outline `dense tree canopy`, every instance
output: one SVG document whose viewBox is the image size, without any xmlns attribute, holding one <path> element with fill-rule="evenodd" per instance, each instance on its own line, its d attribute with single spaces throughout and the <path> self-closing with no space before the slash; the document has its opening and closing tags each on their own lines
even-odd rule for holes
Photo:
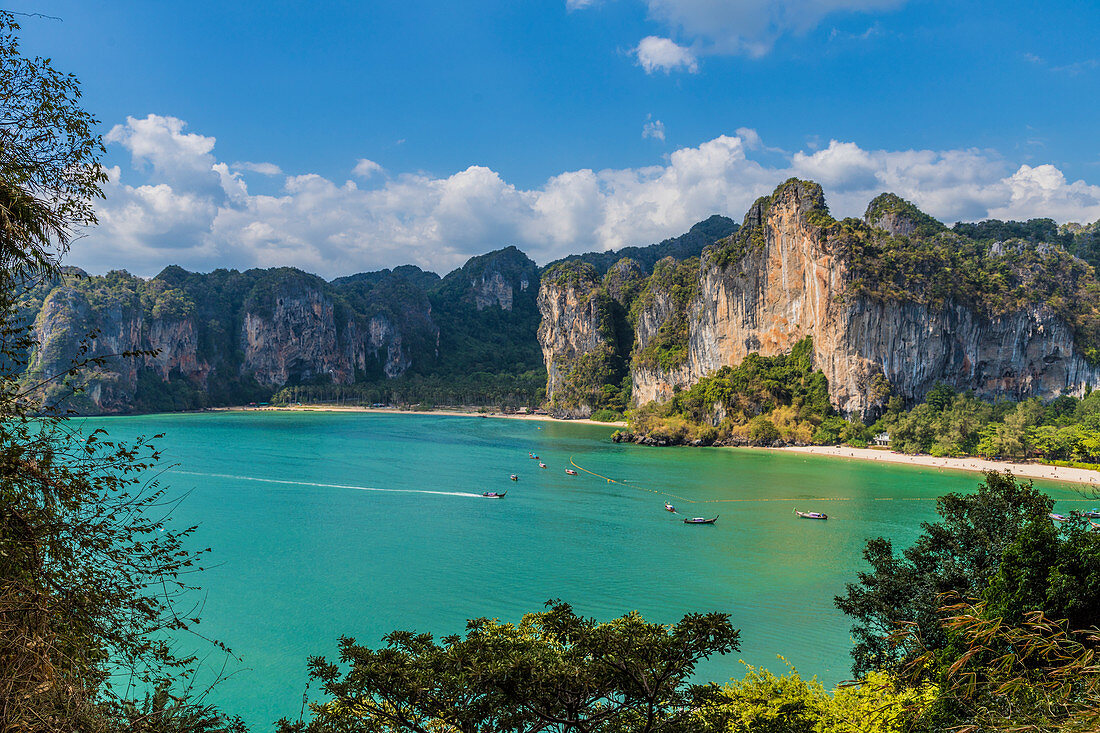
<svg viewBox="0 0 1100 733">
<path fill-rule="evenodd" d="M 922 523 L 923 533 L 914 544 L 897 555 L 890 540 L 881 537 L 869 540 L 863 555 L 872 569 L 858 574 L 857 582 L 848 584 L 846 593 L 835 600 L 838 608 L 854 619 L 853 674 L 860 675 L 892 665 L 915 654 L 913 647 L 894 643 L 894 635 L 908 623 L 925 649 L 943 649 L 949 641 L 941 626 L 941 594 L 953 593 L 961 597 L 980 597 L 1001 569 L 1002 559 L 1026 529 L 1036 523 L 1048 523 L 1053 502 L 1029 482 L 1019 482 L 1009 474 L 989 473 L 974 495 L 949 494 L 937 500 L 938 523 Z"/>
<path fill-rule="evenodd" d="M 469 621 L 465 636 L 449 636 L 436 643 L 431 635 L 396 631 L 385 638 L 386 646 L 376 650 L 356 644 L 353 639 L 341 639 L 341 666 L 316 657 L 309 668 L 328 700 L 311 705 L 312 717 L 308 724 L 283 722 L 283 730 L 332 731 L 404 731 L 423 733 L 445 730 L 467 733 L 567 731 L 652 733 L 691 730 L 691 714 L 714 688 L 690 683 L 698 661 L 737 650 L 740 637 L 725 614 L 690 614 L 672 626 L 647 623 L 635 612 L 603 624 L 577 615 L 567 603 L 551 602 L 543 612 L 527 614 L 517 626 L 483 618 Z"/>
</svg>

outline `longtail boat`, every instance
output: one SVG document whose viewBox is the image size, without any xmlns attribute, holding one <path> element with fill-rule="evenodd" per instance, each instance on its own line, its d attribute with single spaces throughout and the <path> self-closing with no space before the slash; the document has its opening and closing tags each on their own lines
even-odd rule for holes
<svg viewBox="0 0 1100 733">
<path fill-rule="evenodd" d="M 502 492 L 495 492 L 489 491 L 485 492 L 480 495 L 485 498 L 504 498 L 508 491 Z"/>
<path fill-rule="evenodd" d="M 687 524 L 714 524 L 718 518 L 717 514 L 714 518 L 708 519 L 702 517 L 686 518 L 682 521 Z"/>
<path fill-rule="evenodd" d="M 795 514 L 802 518 L 810 519 L 823 520 L 827 520 L 828 518 L 827 514 L 818 512 L 804 512 L 795 510 Z"/>
</svg>

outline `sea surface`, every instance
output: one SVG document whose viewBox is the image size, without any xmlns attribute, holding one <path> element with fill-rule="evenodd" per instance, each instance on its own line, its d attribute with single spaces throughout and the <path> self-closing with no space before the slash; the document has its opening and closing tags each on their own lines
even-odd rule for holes
<svg viewBox="0 0 1100 733">
<path fill-rule="evenodd" d="M 610 442 L 611 428 L 548 422 L 427 415 L 302 412 L 221 412 L 89 419 L 86 428 L 105 427 L 117 438 L 164 433 L 155 443 L 164 453 L 162 480 L 181 500 L 172 517 L 182 525 L 199 524 L 192 546 L 213 548 L 201 577 L 202 633 L 226 643 L 241 661 L 230 660 L 190 638 L 180 641 L 206 657 L 206 675 L 228 675 L 207 698 L 264 731 L 279 717 L 298 718 L 307 684 L 306 662 L 309 655 L 333 655 L 342 634 L 375 646 L 389 630 L 408 629 L 443 635 L 463 631 L 465 619 L 485 616 L 513 622 L 550 599 L 564 599 L 583 614 L 606 620 L 636 609 L 651 621 L 674 622 L 688 612 L 728 612 L 743 635 L 741 652 L 702 663 L 699 678 L 721 682 L 744 675 L 744 662 L 784 671 L 781 655 L 803 674 L 831 685 L 848 677 L 851 623 L 833 607 L 833 600 L 862 568 L 864 539 L 882 535 L 905 547 L 917 537 L 922 521 L 935 519 L 934 498 L 950 491 L 972 491 L 980 474 L 747 449 L 646 448 Z M 1044 484 L 1062 512 L 1099 503 L 1062 484 Z M 717 516 L 715 526 L 685 526 L 683 516 Z M 828 512 L 826 522 L 797 519 L 795 509 Z M 503 501 L 481 498 L 482 491 L 508 491 Z M 549 468 L 540 470 L 528 452 L 538 455 Z M 564 474 L 573 461 L 580 475 Z M 680 513 L 664 511 L 668 499 Z"/>
</svg>

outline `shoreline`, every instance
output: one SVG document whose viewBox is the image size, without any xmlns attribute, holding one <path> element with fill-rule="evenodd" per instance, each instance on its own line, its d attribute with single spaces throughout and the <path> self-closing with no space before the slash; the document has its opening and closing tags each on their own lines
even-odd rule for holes
<svg viewBox="0 0 1100 733">
<path fill-rule="evenodd" d="M 404 410 L 393 407 L 376 408 L 360 406 L 341 406 L 322 404 L 303 404 L 299 405 L 254 407 L 250 406 L 234 406 L 210 408 L 206 411 L 226 411 L 343 412 L 412 415 L 433 415 L 463 417 L 473 417 L 580 424 L 609 427 L 617 429 L 626 427 L 627 423 L 623 421 L 602 422 L 584 418 L 557 418 L 549 415 L 490 412 L 479 412 L 475 409 L 465 410 L 454 408 L 423 410 Z"/>
<path fill-rule="evenodd" d="M 872 461 L 942 469 L 975 472 L 995 471 L 1000 472 L 1008 471 L 1017 477 L 1089 485 L 1100 489 L 1100 473 L 1094 470 L 1035 463 L 1025 463 L 989 460 L 976 457 L 962 457 L 958 458 L 903 454 L 886 449 L 856 448 L 841 446 L 786 446 L 775 448 L 764 448 L 769 450 L 820 456 L 836 457 L 851 460 Z"/>
<path fill-rule="evenodd" d="M 1100 491 L 1100 471 L 1047 464 L 989 460 L 977 457 L 936 457 L 924 454 L 903 454 L 884 448 L 859 448 L 843 446 L 785 446 L 779 447 L 725 446 L 730 449 L 754 449 L 856 460 L 979 473 L 988 471 L 1011 472 L 1015 477 L 1090 486 Z M 483 413 L 472 409 L 449 408 L 418 411 L 387 407 L 379 408 L 305 403 L 292 406 L 234 406 L 207 408 L 202 412 L 340 412 L 459 417 L 475 417 L 588 425 L 616 429 L 629 427 L 625 421 L 601 422 L 584 418 L 558 418 L 544 414 L 507 414 L 496 411 Z"/>
</svg>

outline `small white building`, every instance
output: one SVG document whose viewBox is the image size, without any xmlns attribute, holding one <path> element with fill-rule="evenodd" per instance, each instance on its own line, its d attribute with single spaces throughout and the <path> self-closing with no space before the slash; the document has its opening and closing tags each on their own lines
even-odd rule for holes
<svg viewBox="0 0 1100 733">
<path fill-rule="evenodd" d="M 889 447 L 890 438 L 889 434 L 885 432 L 877 434 L 873 438 L 873 444 L 877 447 Z"/>
</svg>

